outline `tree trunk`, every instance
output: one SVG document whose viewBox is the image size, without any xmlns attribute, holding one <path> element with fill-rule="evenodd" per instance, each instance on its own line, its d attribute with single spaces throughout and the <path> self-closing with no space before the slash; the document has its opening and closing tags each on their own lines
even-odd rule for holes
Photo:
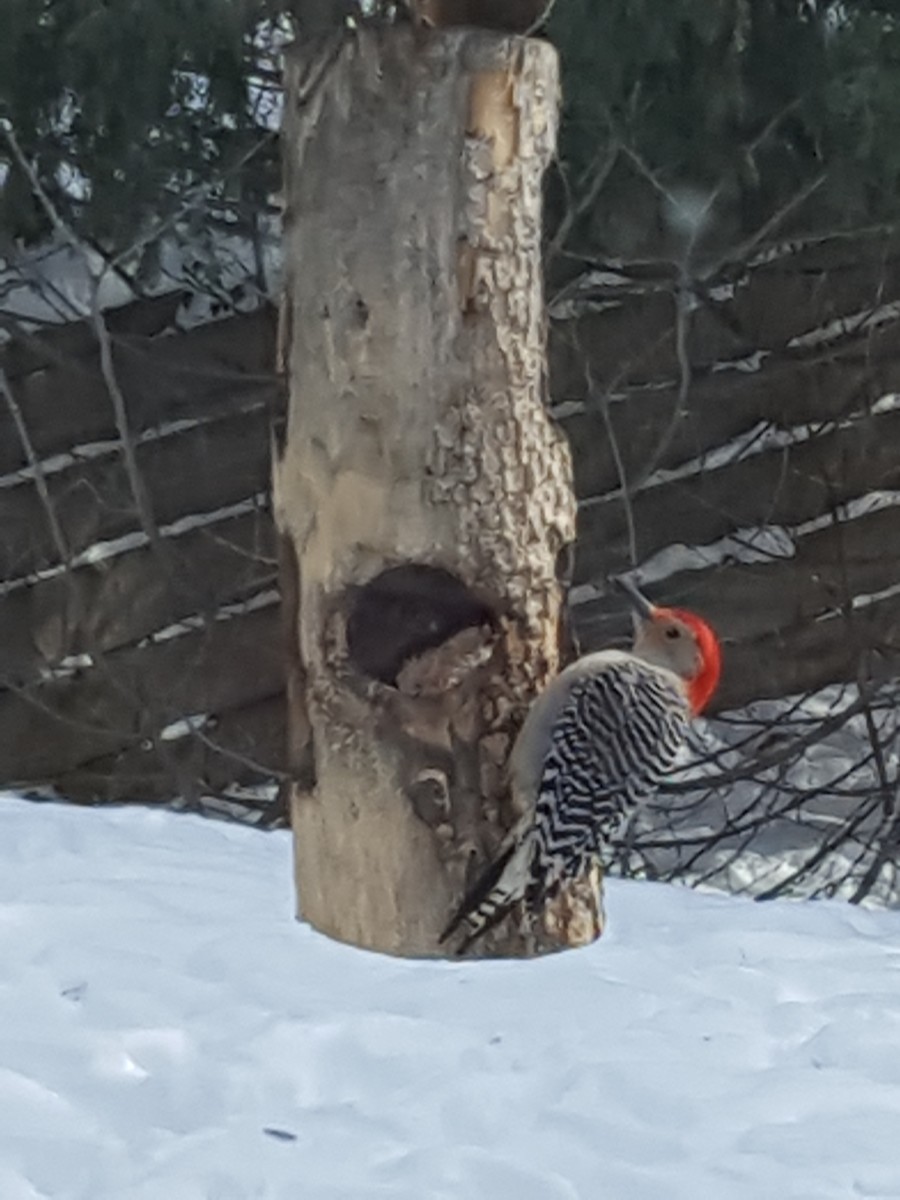
<svg viewBox="0 0 900 1200">
<path fill-rule="evenodd" d="M 326 68 L 293 51 L 286 77 L 286 273 L 282 341 L 291 385 L 287 437 L 274 477 L 288 636 L 292 811 L 299 910 L 318 930 L 364 947 L 411 955 L 442 953 L 437 939 L 468 884 L 493 853 L 516 812 L 505 781 L 506 759 L 529 702 L 558 666 L 561 602 L 556 564 L 573 539 L 575 512 L 568 450 L 544 413 L 545 331 L 540 255 L 542 174 L 554 147 L 558 90 L 556 53 L 549 44 L 475 31 L 426 33 L 395 29 L 357 33 L 333 51 Z M 579 895 L 566 897 L 536 936 L 508 926 L 475 952 L 522 952 L 594 938 L 599 931 L 599 896 L 586 884 Z"/>
</svg>

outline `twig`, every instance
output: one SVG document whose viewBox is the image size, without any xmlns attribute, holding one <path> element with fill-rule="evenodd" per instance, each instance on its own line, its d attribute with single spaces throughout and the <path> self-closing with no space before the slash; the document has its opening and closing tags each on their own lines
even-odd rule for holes
<svg viewBox="0 0 900 1200">
<path fill-rule="evenodd" d="M 99 284 L 92 289 L 91 318 L 100 349 L 101 372 L 113 405 L 116 427 L 121 443 L 126 470 L 132 494 L 136 504 L 140 526 L 150 545 L 164 561 L 159 529 L 152 510 L 152 505 L 144 480 L 137 463 L 135 445 L 128 419 L 126 401 L 119 384 L 113 361 L 110 335 L 100 307 Z"/>
<path fill-rule="evenodd" d="M 827 172 L 823 172 L 801 188 L 791 197 L 754 233 L 726 255 L 721 257 L 709 268 L 704 272 L 703 279 L 706 283 L 720 272 L 725 265 L 737 263 L 746 264 L 753 250 L 781 225 L 791 213 L 801 206 L 823 185 L 827 178 Z"/>
<path fill-rule="evenodd" d="M 706 217 L 714 205 L 724 185 L 721 181 L 705 200 L 702 210 L 694 222 L 678 268 L 678 287 L 673 296 L 675 305 L 675 346 L 679 372 L 679 381 L 675 407 L 665 429 L 639 475 L 631 481 L 632 494 L 640 490 L 664 459 L 674 439 L 679 425 L 686 414 L 693 377 L 688 341 L 691 323 L 690 315 L 696 307 L 695 286 L 693 276 L 693 261 Z M 676 203 L 675 198 L 670 198 L 671 203 Z M 635 162 L 634 152 L 630 155 Z"/>
<path fill-rule="evenodd" d="M 115 270 L 144 247 L 157 240 L 208 199 L 213 183 L 204 183 L 188 190 L 180 206 L 165 218 L 149 228 L 124 249 L 109 260 L 109 267 Z M 267 131 L 259 140 L 227 167 L 217 174 L 215 186 L 235 175 L 265 148 L 273 143 L 277 137 L 276 131 Z"/>
<path fill-rule="evenodd" d="M 112 356 L 110 335 L 100 305 L 100 285 L 107 266 L 98 275 L 94 271 L 90 251 L 61 216 L 22 149 L 10 123 L 5 119 L 0 122 L 6 141 L 17 164 L 25 174 L 33 191 L 58 235 L 85 263 L 91 282 L 90 318 L 100 349 L 101 369 L 113 407 L 117 430 L 120 438 L 126 470 L 142 530 L 152 546 L 159 550 L 161 545 L 158 529 L 152 511 L 150 500 L 137 464 L 133 439 L 130 431 L 125 399 L 118 382 Z"/>
<path fill-rule="evenodd" d="M 207 735 L 198 726 L 193 726 L 190 731 L 190 736 L 217 754 L 248 768 L 265 777 L 269 777 L 281 782 L 291 782 L 295 779 L 292 774 L 275 767 L 263 764 L 249 756 L 223 746 Z"/>
<path fill-rule="evenodd" d="M 867 821 L 878 807 L 879 801 L 877 797 L 868 804 L 861 807 L 858 813 L 832 836 L 824 839 L 816 850 L 810 855 L 792 872 L 777 884 L 756 896 L 757 900 L 773 899 L 786 893 L 792 885 L 798 882 L 818 866 L 845 841 L 849 833 L 854 831 Z"/>
<path fill-rule="evenodd" d="M 34 479 L 34 483 L 44 509 L 51 535 L 60 563 L 68 569 L 71 561 L 71 555 L 58 518 L 49 490 L 43 466 L 37 455 L 19 404 L 13 392 L 4 368 L 0 364 L 0 388 L 15 425 L 21 444 Z"/>
<path fill-rule="evenodd" d="M 557 0 L 548 0 L 542 11 L 525 31 L 523 36 L 529 37 L 539 30 L 544 23 L 548 20 L 556 6 Z"/>
<path fill-rule="evenodd" d="M 815 744 L 844 725 L 854 716 L 862 712 L 866 702 L 862 697 L 843 708 L 837 715 L 825 719 L 812 730 L 793 740 L 789 746 L 773 751 L 767 755 L 760 755 L 753 764 L 753 770 L 757 773 L 777 766 L 797 756 L 801 750 Z M 710 786 L 719 786 L 736 782 L 746 778 L 748 768 L 744 766 L 723 770 L 712 776 L 704 777 L 703 784 Z M 674 781 L 667 784 L 666 790 L 675 793 L 690 792 L 696 788 L 697 780 L 679 783 Z"/>
<path fill-rule="evenodd" d="M 615 429 L 611 418 L 608 393 L 600 391 L 595 384 L 589 356 L 583 355 L 588 396 L 599 406 L 609 442 L 610 450 L 617 473 L 628 540 L 630 561 L 633 568 L 638 564 L 637 538 L 632 499 L 632 491 L 629 486 L 626 469 Z"/>
<path fill-rule="evenodd" d="M 123 745 L 136 744 L 143 740 L 143 735 L 94 724 L 68 716 L 36 696 L 33 688 L 22 686 L 9 677 L 0 677 L 0 687 L 9 692 L 28 705 L 70 728 L 82 733 L 118 739 Z"/>
<path fill-rule="evenodd" d="M 605 161 L 603 157 L 604 150 L 599 151 L 586 171 L 585 176 L 590 176 L 590 183 L 581 193 L 577 204 L 572 205 L 570 196 L 566 212 L 545 252 L 545 263 L 549 264 L 558 255 L 577 220 L 593 206 L 609 177 L 618 159 L 620 148 L 615 140 L 610 146 L 605 148 Z M 584 175 L 579 182 L 579 190 L 584 184 Z"/>
</svg>

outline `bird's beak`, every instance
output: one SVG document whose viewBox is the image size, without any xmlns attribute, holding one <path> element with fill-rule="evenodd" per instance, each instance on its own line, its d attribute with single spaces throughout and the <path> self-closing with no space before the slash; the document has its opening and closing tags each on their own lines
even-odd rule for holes
<svg viewBox="0 0 900 1200">
<path fill-rule="evenodd" d="M 636 622 L 650 620 L 654 614 L 655 606 L 648 601 L 632 582 L 623 577 L 616 577 L 611 581 L 627 596 L 633 610 Z"/>
</svg>

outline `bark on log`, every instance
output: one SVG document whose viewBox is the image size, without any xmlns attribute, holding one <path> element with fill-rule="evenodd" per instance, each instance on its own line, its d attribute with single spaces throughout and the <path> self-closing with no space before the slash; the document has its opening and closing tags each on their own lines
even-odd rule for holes
<svg viewBox="0 0 900 1200">
<path fill-rule="evenodd" d="M 548 44 L 474 31 L 424 34 L 398 30 L 364 32 L 344 43 L 315 94 L 302 95 L 311 67 L 296 50 L 286 66 L 286 277 L 282 340 L 291 380 L 287 443 L 274 471 L 275 511 L 283 538 L 282 573 L 289 609 L 289 752 L 295 777 L 292 802 L 299 907 L 304 919 L 341 940 L 397 954 L 436 954 L 441 927 L 515 815 L 505 783 L 506 756 L 530 701 L 558 665 L 561 597 L 556 564 L 575 534 L 569 451 L 545 411 L 545 329 L 540 258 L 542 174 L 554 146 L 558 87 L 556 53 Z M 480 952 L 523 952 L 589 940 L 600 932 L 599 895 L 585 880 L 533 938 L 508 928 Z"/>
</svg>

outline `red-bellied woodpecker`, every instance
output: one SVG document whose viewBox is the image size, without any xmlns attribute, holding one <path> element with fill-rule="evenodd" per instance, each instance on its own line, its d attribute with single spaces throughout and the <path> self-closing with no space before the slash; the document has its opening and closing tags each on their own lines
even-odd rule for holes
<svg viewBox="0 0 900 1200">
<path fill-rule="evenodd" d="M 701 712 L 717 686 L 721 667 L 720 645 L 708 624 L 690 611 L 653 606 L 630 584 L 620 579 L 634 609 L 635 637 L 631 652 L 610 649 L 586 655 L 562 671 L 533 703 L 513 750 L 510 765 L 513 793 L 525 813 L 504 842 L 496 859 L 460 907 L 443 935 L 442 941 L 464 924 L 466 931 L 461 950 L 493 926 L 521 899 L 535 912 L 557 892 L 562 883 L 581 877 L 597 859 L 601 845 L 610 839 L 638 805 L 652 797 L 665 774 L 671 769 L 685 740 L 690 719 Z"/>
</svg>

